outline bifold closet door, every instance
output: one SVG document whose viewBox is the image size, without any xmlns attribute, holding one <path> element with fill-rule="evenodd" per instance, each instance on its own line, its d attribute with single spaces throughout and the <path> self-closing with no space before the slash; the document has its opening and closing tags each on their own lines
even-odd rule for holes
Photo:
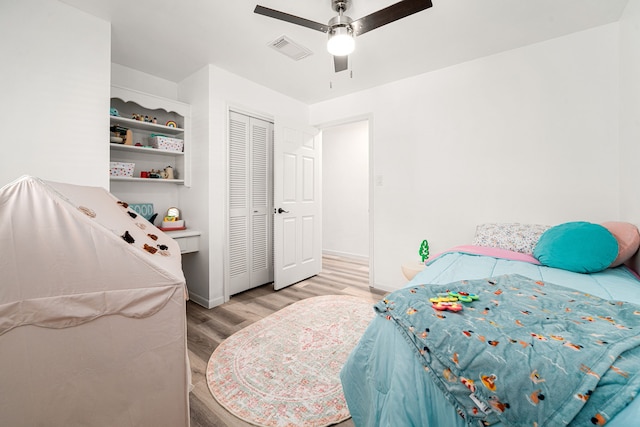
<svg viewBox="0 0 640 427">
<path fill-rule="evenodd" d="M 273 123 L 230 111 L 229 122 L 229 263 L 228 269 L 230 281 L 229 286 L 230 295 L 273 281 L 273 256 L 272 241 L 273 225 L 272 204 L 273 196 L 272 171 Z"/>
</svg>

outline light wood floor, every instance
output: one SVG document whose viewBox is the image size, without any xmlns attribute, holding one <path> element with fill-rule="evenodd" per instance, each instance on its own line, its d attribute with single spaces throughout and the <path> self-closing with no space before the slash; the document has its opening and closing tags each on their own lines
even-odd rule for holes
<svg viewBox="0 0 640 427">
<path fill-rule="evenodd" d="M 214 349 L 227 337 L 247 326 L 297 301 L 311 297 L 325 295 L 352 295 L 370 299 L 372 303 L 381 299 L 386 293 L 368 287 L 369 272 L 368 263 L 358 260 L 329 256 L 324 256 L 322 272 L 318 275 L 279 291 L 274 291 L 272 285 L 264 285 L 231 297 L 229 302 L 209 310 L 191 302 L 187 303 L 187 337 L 194 389 L 190 394 L 191 420 L 191 427 L 234 426 L 244 427 L 251 425 L 236 418 L 217 403 L 208 389 L 205 376 L 207 363 Z M 350 419 L 337 425 L 341 427 L 354 426 Z"/>
</svg>

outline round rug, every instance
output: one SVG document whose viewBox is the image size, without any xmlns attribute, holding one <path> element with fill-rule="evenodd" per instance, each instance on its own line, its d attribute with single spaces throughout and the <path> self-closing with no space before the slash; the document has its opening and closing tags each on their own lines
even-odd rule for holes
<svg viewBox="0 0 640 427">
<path fill-rule="evenodd" d="M 350 417 L 343 393 L 339 377 L 340 370 L 375 314 L 371 302 L 358 297 L 333 295 L 309 298 L 295 303 L 245 328 L 229 337 L 216 348 L 208 363 L 206 375 L 209 388 L 212 394 L 221 405 L 236 416 L 252 424 L 269 427 L 296 426 L 320 427 L 340 422 Z"/>
</svg>

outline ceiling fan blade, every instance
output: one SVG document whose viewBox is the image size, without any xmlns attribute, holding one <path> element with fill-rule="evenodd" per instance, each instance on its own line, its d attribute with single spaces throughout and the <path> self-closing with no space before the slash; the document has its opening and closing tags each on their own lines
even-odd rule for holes
<svg viewBox="0 0 640 427">
<path fill-rule="evenodd" d="M 272 9 L 257 5 L 254 10 L 254 13 L 260 14 L 269 17 L 277 19 L 291 23 L 309 28 L 326 33 L 330 29 L 327 25 L 319 23 L 303 18 L 282 12 Z"/>
<path fill-rule="evenodd" d="M 334 56 L 334 63 L 335 73 L 339 72 L 344 71 L 348 69 L 348 56 Z"/>
<path fill-rule="evenodd" d="M 351 23 L 355 36 L 360 35 L 377 28 L 395 21 L 426 9 L 432 7 L 432 0 L 404 0 L 354 21 Z"/>
</svg>

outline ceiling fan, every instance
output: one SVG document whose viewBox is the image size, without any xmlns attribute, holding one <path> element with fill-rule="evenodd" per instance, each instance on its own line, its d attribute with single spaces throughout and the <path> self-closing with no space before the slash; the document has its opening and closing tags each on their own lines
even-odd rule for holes
<svg viewBox="0 0 640 427">
<path fill-rule="evenodd" d="M 326 25 L 293 15 L 258 5 L 253 12 L 266 16 L 327 33 L 329 38 L 327 45 L 328 52 L 333 55 L 335 72 L 345 71 L 348 67 L 348 55 L 355 49 L 355 42 L 354 37 L 431 7 L 432 7 L 432 0 L 403 0 L 356 20 L 352 19 L 344 14 L 350 7 L 352 0 L 330 0 L 332 9 L 339 14 L 331 19 Z"/>
</svg>

